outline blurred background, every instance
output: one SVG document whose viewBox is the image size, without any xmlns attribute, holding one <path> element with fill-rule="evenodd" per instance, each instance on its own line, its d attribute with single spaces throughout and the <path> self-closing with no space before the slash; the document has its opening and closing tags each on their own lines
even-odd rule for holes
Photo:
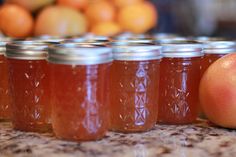
<svg viewBox="0 0 236 157">
<path fill-rule="evenodd" d="M 64 35 L 76 35 L 91 32 L 100 35 L 113 35 L 124 32 L 143 33 L 159 33 L 173 33 L 185 36 L 219 36 L 236 38 L 236 0 L 5 0 L 0 0 L 2 6 L 0 10 L 0 28 L 3 33 L 9 36 L 18 37 L 25 37 L 37 35 L 55 35 L 59 36 Z M 26 12 L 21 14 L 19 10 L 15 11 L 15 12 L 8 8 L 3 9 L 6 3 L 9 5 L 16 5 L 24 9 L 22 12 L 26 11 L 28 13 L 32 16 L 32 19 L 26 16 Z M 69 11 L 57 8 L 59 6 L 68 7 L 77 11 L 79 15 Z"/>
<path fill-rule="evenodd" d="M 160 15 L 159 18 L 159 22 L 157 26 L 153 31 L 160 32 L 168 32 L 180 34 L 190 36 L 188 35 L 203 36 L 201 35 L 213 36 L 236 37 L 236 0 L 152 0 L 156 7 Z"/>
</svg>

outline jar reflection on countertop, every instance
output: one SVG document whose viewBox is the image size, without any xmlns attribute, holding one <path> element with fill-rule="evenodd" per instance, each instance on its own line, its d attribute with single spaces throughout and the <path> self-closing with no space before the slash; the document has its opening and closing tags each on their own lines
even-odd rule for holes
<svg viewBox="0 0 236 157">
<path fill-rule="evenodd" d="M 198 90 L 200 79 L 200 63 L 202 55 L 202 45 L 194 43 L 189 42 L 185 43 L 180 43 L 164 44 L 162 49 L 163 53 L 163 58 L 160 65 L 160 90 L 159 95 L 158 118 L 158 123 L 167 124 L 186 124 L 191 123 L 195 121 L 198 115 Z"/>
<path fill-rule="evenodd" d="M 110 100 L 110 129 L 114 131 L 129 133 L 130 132 L 140 132 L 147 131 L 153 128 L 156 122 L 157 116 L 157 110 L 159 82 L 159 65 L 161 57 L 161 47 L 156 45 L 139 43 L 137 42 L 118 41 L 113 43 L 113 53 L 114 59 L 113 63 L 111 67 L 111 71 L 109 87 Z"/>
<path fill-rule="evenodd" d="M 107 90 L 108 75 L 112 58 L 112 52 L 111 48 L 88 45 L 79 45 L 71 43 L 52 46 L 49 50 L 49 57 L 51 77 L 52 107 L 52 121 L 54 132 L 58 138 L 73 141 L 84 141 L 101 139 L 105 134 L 108 129 L 108 114 L 107 97 L 108 99 Z"/>
<path fill-rule="evenodd" d="M 202 65 L 201 72 L 201 77 L 204 73 L 208 68 L 211 64 L 220 58 L 230 53 L 236 53 L 236 42 L 234 41 L 207 41 L 203 43 L 203 45 L 204 51 L 203 49 L 204 55 L 201 64 Z"/>
<path fill-rule="evenodd" d="M 6 54 L 8 62 L 9 68 L 9 74 L 10 94 L 12 98 L 12 109 L 13 114 L 12 118 L 13 126 L 15 129 L 23 131 L 42 132 L 46 132 L 51 130 L 51 111 L 49 85 L 49 74 L 48 63 L 46 62 L 47 50 L 47 44 L 34 41 L 13 41 L 15 42 L 8 43 L 6 47 Z"/>
<path fill-rule="evenodd" d="M 11 118 L 11 114 L 12 115 L 10 102 L 11 100 L 9 93 L 9 89 L 8 72 L 7 61 L 5 55 L 6 48 L 5 47 L 7 42 L 10 42 L 11 39 L 0 38 L 0 77 L 1 75 L 0 84 L 0 121 L 4 120 L 5 121 L 7 120 L 8 122 Z"/>
</svg>

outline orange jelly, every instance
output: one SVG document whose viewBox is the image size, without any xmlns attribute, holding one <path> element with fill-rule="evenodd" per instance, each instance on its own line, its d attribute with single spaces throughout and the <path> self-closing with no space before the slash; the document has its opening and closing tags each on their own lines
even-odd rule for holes
<svg viewBox="0 0 236 157">
<path fill-rule="evenodd" d="M 186 124 L 191 123 L 195 121 L 198 115 L 198 91 L 200 79 L 200 64 L 202 53 L 201 45 L 197 44 L 190 44 L 167 44 L 163 46 L 163 58 L 160 65 L 160 90 L 159 95 L 158 118 L 158 123 L 167 124 Z"/>
<path fill-rule="evenodd" d="M 236 51 L 236 43 L 232 41 L 209 41 L 204 43 L 204 56 L 201 63 L 202 68 L 201 69 L 201 76 L 206 71 L 211 64 L 220 58 L 230 53 L 235 53 Z"/>
<path fill-rule="evenodd" d="M 0 77 L 1 75 L 0 84 L 0 120 L 10 120 L 11 118 L 11 112 L 10 99 L 9 90 L 8 75 L 7 62 L 5 56 L 2 54 L 0 54 Z"/>
<path fill-rule="evenodd" d="M 160 47 L 151 45 L 134 46 L 130 45 L 131 46 L 122 46 L 114 47 L 114 56 L 115 60 L 112 65 L 111 70 L 111 74 L 109 87 L 110 93 L 110 101 L 109 105 L 110 113 L 110 129 L 114 131 L 122 132 L 126 133 L 133 132 L 141 132 L 149 130 L 153 128 L 156 122 L 157 116 L 158 90 L 159 92 L 159 65 L 161 56 L 160 51 Z"/>
<path fill-rule="evenodd" d="M 7 53 L 9 68 L 10 93 L 12 98 L 12 110 L 13 114 L 12 119 L 13 125 L 15 129 L 25 131 L 41 132 L 45 132 L 51 130 L 50 118 L 51 118 L 50 94 L 49 85 L 49 73 L 48 64 L 45 59 L 47 53 L 45 50 L 46 46 L 42 43 L 38 44 L 30 41 L 18 41 L 7 44 Z"/>
<path fill-rule="evenodd" d="M 49 50 L 49 58 L 51 75 L 52 109 L 52 122 L 54 131 L 57 137 L 61 139 L 76 141 L 98 140 L 103 137 L 108 129 L 108 114 L 109 114 L 107 102 L 108 95 L 107 92 L 107 82 L 110 63 L 112 60 L 111 48 L 101 47 L 84 47 L 74 44 L 63 44 L 54 47 Z"/>
</svg>

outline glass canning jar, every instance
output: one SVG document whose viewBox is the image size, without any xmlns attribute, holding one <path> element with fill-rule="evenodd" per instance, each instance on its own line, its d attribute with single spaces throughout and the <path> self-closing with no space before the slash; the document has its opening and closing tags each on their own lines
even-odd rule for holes
<svg viewBox="0 0 236 157">
<path fill-rule="evenodd" d="M 211 64 L 220 58 L 230 53 L 236 53 L 236 42 L 232 41 L 207 41 L 203 43 L 204 47 L 204 51 L 203 49 L 204 55 L 201 64 L 202 68 L 201 69 L 201 75 L 205 74 L 204 73 Z"/>
<path fill-rule="evenodd" d="M 157 122 L 164 124 L 184 124 L 191 123 L 195 121 L 198 115 L 198 105 L 199 107 L 198 98 L 198 91 L 200 79 L 200 65 L 202 54 L 202 45 L 194 43 L 174 43 L 170 44 L 163 44 L 163 58 L 160 65 L 160 86 L 159 99 L 158 114 L 158 118 Z"/>
<path fill-rule="evenodd" d="M 109 115 L 107 100 L 108 96 L 107 90 L 107 86 L 110 64 L 112 60 L 112 52 L 110 48 L 87 45 L 84 46 L 71 43 L 62 44 L 53 46 L 49 49 L 49 56 L 48 60 L 50 63 L 51 80 L 52 110 L 52 122 L 54 131 L 57 137 L 61 139 L 76 141 L 84 141 L 101 139 L 105 134 L 108 129 Z"/>
<path fill-rule="evenodd" d="M 159 83 L 159 66 L 161 58 L 161 47 L 156 45 L 148 44 L 142 44 L 138 42 L 132 42 L 124 44 L 125 41 L 118 41 L 113 44 L 113 51 L 114 61 L 111 67 L 111 71 L 109 87 L 110 93 L 109 101 L 110 115 L 110 129 L 114 131 L 129 133 L 130 132 L 140 132 L 147 131 L 153 128 L 155 124 L 157 119 Z"/>
<path fill-rule="evenodd" d="M 10 101 L 11 103 L 11 98 L 9 94 L 9 88 L 8 71 L 8 67 L 7 60 L 5 56 L 6 48 L 5 49 L 6 43 L 7 43 L 9 39 L 1 39 L 0 44 L 0 77 L 1 75 L 0 84 L 0 121 L 9 121 L 11 118 L 12 113 L 11 110 L 11 106 Z"/>
<path fill-rule="evenodd" d="M 13 125 L 15 129 L 25 131 L 42 132 L 46 132 L 51 130 L 51 111 L 50 96 L 49 69 L 48 64 L 46 60 L 47 52 L 47 44 L 33 41 L 15 41 L 7 44 L 6 47 L 6 54 L 8 63 L 9 73 L 9 77 L 10 93 L 12 100 L 12 110 L 13 114 L 12 119 Z"/>
</svg>

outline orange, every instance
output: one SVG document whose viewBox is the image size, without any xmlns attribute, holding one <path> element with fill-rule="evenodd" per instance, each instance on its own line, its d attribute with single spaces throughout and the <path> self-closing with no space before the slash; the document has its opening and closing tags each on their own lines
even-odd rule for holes
<svg viewBox="0 0 236 157">
<path fill-rule="evenodd" d="M 112 0 L 115 6 L 120 7 L 122 7 L 135 4 L 136 3 L 142 2 L 144 0 Z"/>
<path fill-rule="evenodd" d="M 232 53 L 224 56 L 212 63 L 209 67 L 204 73 L 200 83 L 199 90 L 199 96 L 200 104 L 204 112 L 209 120 L 214 123 L 222 127 L 236 129 L 236 89 L 236 54 Z"/>
<path fill-rule="evenodd" d="M 101 22 L 103 23 L 98 23 L 98 24 L 92 27 L 91 32 L 96 35 L 107 36 L 111 36 L 121 33 L 121 28 L 117 23 L 113 22 Z"/>
<path fill-rule="evenodd" d="M 7 2 L 19 5 L 19 6 L 23 7 L 28 10 L 31 11 L 35 11 L 47 5 L 51 4 L 56 0 L 6 0 Z"/>
<path fill-rule="evenodd" d="M 86 19 L 84 15 L 78 11 L 72 8 L 63 6 L 49 6 L 45 8 L 44 8 L 39 14 L 36 20 L 35 31 L 35 35 L 49 35 L 56 36 L 73 35 L 77 35 L 85 33 L 87 30 L 87 23 Z"/>
<path fill-rule="evenodd" d="M 104 22 L 113 21 L 115 17 L 115 7 L 108 1 L 103 0 L 97 1 L 96 0 L 90 3 L 85 11 L 85 15 L 86 15 L 89 21 L 90 25 L 91 26 L 96 24 L 100 22 Z"/>
<path fill-rule="evenodd" d="M 86 8 L 88 4 L 88 0 L 57 0 L 57 4 L 66 6 L 71 7 L 78 9 L 82 9 Z"/>
<path fill-rule="evenodd" d="M 3 33 L 9 36 L 19 38 L 26 37 L 30 35 L 31 35 L 33 28 L 34 23 L 33 18 L 29 12 L 23 8 L 19 6 L 12 4 L 8 4 L 1 7 L 0 12 L 0 28 Z"/>
<path fill-rule="evenodd" d="M 135 33 L 144 33 L 155 26 L 157 22 L 157 18 L 158 16 L 155 8 L 153 4 L 149 2 L 145 1 L 145 2 L 138 3 L 133 5 L 131 5 L 121 8 L 121 9 L 118 14 L 118 21 L 121 26 L 124 30 L 129 31 Z"/>
</svg>

